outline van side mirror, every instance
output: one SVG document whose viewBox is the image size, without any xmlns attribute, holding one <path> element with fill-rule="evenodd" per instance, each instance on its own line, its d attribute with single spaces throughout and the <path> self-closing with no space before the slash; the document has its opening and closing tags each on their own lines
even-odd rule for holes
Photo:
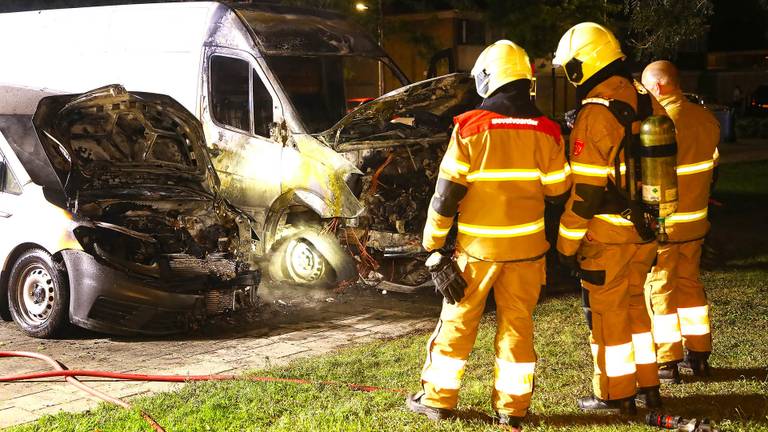
<svg viewBox="0 0 768 432">
<path fill-rule="evenodd" d="M 269 122 L 269 130 L 270 138 L 275 141 L 283 145 L 287 144 L 288 138 L 288 134 L 287 125 L 285 121 L 279 122 Z"/>
</svg>

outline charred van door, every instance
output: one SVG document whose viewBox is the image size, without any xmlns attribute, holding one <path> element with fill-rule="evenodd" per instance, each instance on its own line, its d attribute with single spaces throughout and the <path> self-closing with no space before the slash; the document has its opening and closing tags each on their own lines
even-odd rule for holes
<svg viewBox="0 0 768 432">
<path fill-rule="evenodd" d="M 214 166 L 221 180 L 221 189 L 225 196 L 236 205 L 252 213 L 261 225 L 267 208 L 280 194 L 280 169 L 283 144 L 269 137 L 277 124 L 282 123 L 282 109 L 271 85 L 265 80 L 259 65 L 250 54 L 235 50 L 216 47 L 209 50 L 206 57 L 203 85 L 202 121 Z"/>
</svg>

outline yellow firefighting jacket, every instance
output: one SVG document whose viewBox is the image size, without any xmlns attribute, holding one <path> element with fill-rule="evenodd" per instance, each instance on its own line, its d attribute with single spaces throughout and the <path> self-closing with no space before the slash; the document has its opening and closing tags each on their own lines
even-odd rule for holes
<svg viewBox="0 0 768 432">
<path fill-rule="evenodd" d="M 479 108 L 454 118 L 455 125 L 447 151 L 442 160 L 436 190 L 431 202 L 423 237 L 423 245 L 428 251 L 442 247 L 458 208 L 458 248 L 475 258 L 491 261 L 511 261 L 531 259 L 545 254 L 549 247 L 544 234 L 544 217 L 545 197 L 558 197 L 568 192 L 570 185 L 570 169 L 564 156 L 564 145 L 558 125 L 544 116 L 525 118 L 511 117 Z"/>
<path fill-rule="evenodd" d="M 613 163 L 623 137 L 625 129 L 608 108 L 597 104 L 586 104 L 579 112 L 570 137 L 570 162 L 574 185 L 560 221 L 557 249 L 561 253 L 568 256 L 575 254 L 582 240 L 587 234 L 599 242 L 610 244 L 641 243 L 643 241 L 630 221 L 619 214 L 602 212 L 602 205 L 608 182 L 615 182 L 615 169 Z M 598 100 L 618 100 L 628 103 L 637 111 L 638 105 L 638 91 L 647 92 L 640 84 L 619 76 L 613 76 L 600 83 L 587 94 L 587 99 Z M 653 114 L 662 115 L 666 112 L 657 101 L 651 97 Z M 639 133 L 640 121 L 635 121 L 632 126 L 633 133 Z M 620 171 L 623 175 L 626 171 L 622 151 Z M 623 185 L 626 176 L 622 175 L 622 180 L 619 186 Z"/>
<path fill-rule="evenodd" d="M 717 163 L 718 155 L 717 146 L 720 136 L 719 123 L 711 113 L 699 105 L 689 102 L 680 91 L 672 94 L 660 97 L 659 101 L 675 124 L 678 151 L 677 156 L 677 167 L 679 199 L 677 212 L 667 218 L 667 231 L 671 242 L 683 242 L 703 238 L 709 229 L 709 223 L 707 219 L 707 211 L 713 170 Z"/>
</svg>

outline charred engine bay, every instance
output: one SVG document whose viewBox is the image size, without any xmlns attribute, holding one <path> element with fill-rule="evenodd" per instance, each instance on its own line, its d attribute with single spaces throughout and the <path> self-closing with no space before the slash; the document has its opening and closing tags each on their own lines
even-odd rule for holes
<svg viewBox="0 0 768 432">
<path fill-rule="evenodd" d="M 74 234 L 84 249 L 102 263 L 154 284 L 158 289 L 189 293 L 200 293 L 241 286 L 257 287 L 260 274 L 251 270 L 246 257 L 251 236 L 249 219 L 219 196 L 216 176 L 204 147 L 204 137 L 200 123 L 174 100 L 166 96 L 147 93 L 130 93 L 120 86 L 111 85 L 80 95 L 47 97 L 36 114 L 34 122 L 46 151 L 63 182 L 63 192 L 75 222 Z"/>
<path fill-rule="evenodd" d="M 430 199 L 434 191 L 435 182 L 438 174 L 439 163 L 447 143 L 429 146 L 404 146 L 387 150 L 371 150 L 363 159 L 362 171 L 366 174 L 362 180 L 361 200 L 367 209 L 368 225 L 372 230 L 401 233 L 417 233 L 423 228 Z"/>
<path fill-rule="evenodd" d="M 321 137 L 355 163 L 363 173 L 355 191 L 366 209 L 350 241 L 349 229 L 345 231 L 346 243 L 354 245 L 352 252 L 357 257 L 361 276 L 368 284 L 392 291 L 413 292 L 429 283 L 430 277 L 423 264 L 425 254 L 421 246 L 421 234 L 439 171 L 439 164 L 446 150 L 453 125 L 453 117 L 477 105 L 479 100 L 474 89 L 474 81 L 467 74 L 452 74 L 404 87 L 365 104 L 351 113 L 336 126 Z"/>
<path fill-rule="evenodd" d="M 353 111 L 333 128 L 320 136 L 357 164 L 364 174 L 357 192 L 366 209 L 367 225 L 368 229 L 403 234 L 418 234 L 423 227 L 429 203 L 437 177 L 439 164 L 447 147 L 453 123 L 453 117 L 477 105 L 479 100 L 474 88 L 474 81 L 468 74 L 451 74 L 404 87 L 365 104 Z"/>
<path fill-rule="evenodd" d="M 235 282 L 240 275 L 248 272 L 248 265 L 237 259 L 240 246 L 238 227 L 234 218 L 226 211 L 209 201 L 192 199 L 151 201 L 109 199 L 80 205 L 78 215 L 87 221 L 74 230 L 81 244 L 95 256 L 110 264 L 135 274 L 159 279 L 171 290 L 196 291 L 206 285 L 217 286 L 227 282 Z M 243 279 L 243 285 L 251 285 Z"/>
</svg>

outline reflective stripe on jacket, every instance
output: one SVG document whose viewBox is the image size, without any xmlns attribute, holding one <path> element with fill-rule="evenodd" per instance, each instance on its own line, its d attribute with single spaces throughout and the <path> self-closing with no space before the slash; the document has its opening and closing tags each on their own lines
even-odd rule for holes
<svg viewBox="0 0 768 432">
<path fill-rule="evenodd" d="M 688 101 L 681 92 L 663 96 L 659 100 L 675 124 L 678 149 L 677 159 L 678 191 L 679 200 L 677 212 L 668 218 L 668 233 L 671 241 L 680 242 L 703 238 L 709 229 L 709 223 L 707 219 L 707 211 L 713 171 L 718 159 L 717 146 L 720 137 L 719 124 L 713 114 L 701 106 Z"/>
<path fill-rule="evenodd" d="M 571 165 L 574 186 L 560 222 L 557 249 L 565 255 L 574 255 L 579 247 L 582 238 L 588 233 L 595 240 L 608 244 L 640 243 L 642 241 L 631 222 L 618 214 L 602 213 L 601 208 L 608 181 L 614 182 L 614 159 L 624 135 L 624 128 L 607 107 L 594 104 L 586 104 L 579 112 L 573 129 L 570 136 Z M 637 91 L 633 83 L 623 77 L 613 76 L 592 89 L 586 97 L 591 98 L 616 99 L 630 104 L 633 108 L 637 110 Z M 652 98 L 653 114 L 665 114 L 664 110 L 656 100 Z M 640 121 L 633 123 L 633 132 L 639 132 Z M 620 170 L 623 174 L 626 170 L 622 153 Z"/>
<path fill-rule="evenodd" d="M 441 163 L 438 183 L 429 209 L 423 242 L 425 249 L 432 250 L 441 247 L 452 225 L 456 208 L 459 212 L 457 246 L 475 258 L 492 261 L 507 261 L 528 259 L 544 254 L 548 248 L 544 232 L 544 196 L 561 196 L 569 190 L 571 170 L 565 159 L 563 142 L 558 125 L 544 116 L 529 118 L 508 117 L 488 110 L 478 109 L 456 116 L 454 130 L 447 150 Z"/>
</svg>

